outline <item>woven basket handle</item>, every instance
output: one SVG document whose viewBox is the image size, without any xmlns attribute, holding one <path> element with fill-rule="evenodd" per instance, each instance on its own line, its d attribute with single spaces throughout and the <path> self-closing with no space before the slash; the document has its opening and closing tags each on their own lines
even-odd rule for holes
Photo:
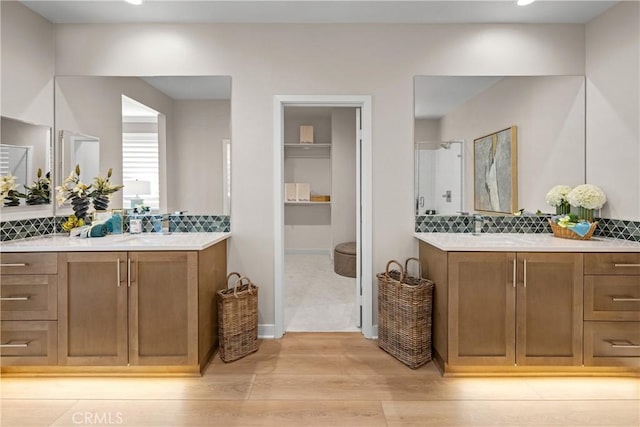
<svg viewBox="0 0 640 427">
<path fill-rule="evenodd" d="M 234 289 L 234 297 L 238 299 L 237 291 L 240 286 L 241 286 L 243 281 L 246 280 L 248 285 L 248 290 L 249 294 L 253 295 L 252 289 L 254 286 L 250 279 L 249 278 L 245 276 L 241 276 L 234 284 L 233 291 Z"/>
<path fill-rule="evenodd" d="M 391 260 L 387 263 L 385 273 L 388 278 L 389 274 L 389 268 L 392 264 L 396 264 L 399 268 L 400 274 L 400 278 L 399 282 L 403 282 L 405 274 L 403 267 L 398 261 L 394 260 Z"/>
<path fill-rule="evenodd" d="M 241 278 L 242 276 L 240 273 L 236 272 L 233 272 L 229 273 L 226 280 L 227 280 L 227 285 L 229 281 L 233 276 L 238 276 L 236 277 Z"/>
<path fill-rule="evenodd" d="M 405 267 L 405 274 L 409 275 L 408 270 L 408 265 L 410 261 L 416 261 L 418 266 L 418 278 L 422 278 L 422 269 L 421 264 L 419 259 L 415 257 L 411 257 L 406 259 L 404 269 Z"/>
</svg>

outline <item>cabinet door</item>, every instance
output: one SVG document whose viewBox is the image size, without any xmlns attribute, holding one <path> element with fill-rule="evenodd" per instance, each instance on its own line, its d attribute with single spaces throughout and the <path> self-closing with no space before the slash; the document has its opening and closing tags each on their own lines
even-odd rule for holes
<svg viewBox="0 0 640 427">
<path fill-rule="evenodd" d="M 129 360 L 132 365 L 197 365 L 198 344 L 197 337 L 197 307 L 198 303 L 197 288 L 197 252 L 192 252 L 129 252 L 131 283 L 129 294 Z"/>
<path fill-rule="evenodd" d="M 583 264 L 582 254 L 562 253 L 519 253 L 517 258 L 518 266 L 517 305 L 517 365 L 582 365 Z"/>
<path fill-rule="evenodd" d="M 513 365 L 515 361 L 515 253 L 472 253 L 460 252 L 449 254 L 448 262 L 449 268 L 449 365 Z"/>
<path fill-rule="evenodd" d="M 58 261 L 58 312 L 58 360 L 61 365 L 85 365 L 102 366 L 127 364 L 127 311 L 126 252 L 100 252 L 80 253 L 60 253 Z"/>
</svg>

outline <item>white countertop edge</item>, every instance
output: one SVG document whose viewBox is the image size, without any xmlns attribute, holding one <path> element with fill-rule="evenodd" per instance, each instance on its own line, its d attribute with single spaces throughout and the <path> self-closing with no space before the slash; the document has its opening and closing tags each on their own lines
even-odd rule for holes
<svg viewBox="0 0 640 427">
<path fill-rule="evenodd" d="M 459 251 L 470 252 L 474 251 L 485 252 L 503 252 L 507 251 L 514 252 L 640 252 L 640 242 L 636 242 L 604 237 L 593 237 L 589 240 L 577 240 L 558 238 L 549 233 L 486 233 L 476 236 L 469 233 L 421 233 L 414 233 L 414 237 L 444 251 Z"/>
<path fill-rule="evenodd" d="M 99 238 L 82 238 L 59 235 L 36 237 L 3 242 L 0 245 L 0 253 L 21 252 L 88 252 L 129 251 L 196 251 L 205 249 L 231 237 L 231 232 L 199 232 L 187 233 L 175 232 L 168 235 L 161 235 L 154 233 L 144 233 L 133 235 L 127 233 L 107 236 Z"/>
</svg>

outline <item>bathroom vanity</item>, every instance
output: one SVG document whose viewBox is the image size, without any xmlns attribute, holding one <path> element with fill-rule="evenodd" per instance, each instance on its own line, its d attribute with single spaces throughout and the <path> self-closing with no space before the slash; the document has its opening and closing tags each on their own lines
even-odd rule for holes
<svg viewBox="0 0 640 427">
<path fill-rule="evenodd" d="M 174 233 L 170 235 L 147 234 L 133 235 L 125 234 L 86 239 L 63 236 L 48 236 L 3 243 L 1 256 L 2 270 L 1 329 L 2 335 L 0 360 L 2 373 L 36 373 L 40 374 L 79 373 L 104 374 L 200 374 L 218 346 L 216 290 L 226 289 L 226 240 L 231 233 Z"/>
<path fill-rule="evenodd" d="M 586 241 L 560 239 L 548 234 L 485 234 L 478 236 L 461 233 L 416 233 L 423 276 L 434 281 L 433 333 L 434 359 L 444 374 L 503 374 L 508 373 L 531 374 L 539 373 L 570 374 L 640 374 L 640 243 L 599 237 Z"/>
</svg>

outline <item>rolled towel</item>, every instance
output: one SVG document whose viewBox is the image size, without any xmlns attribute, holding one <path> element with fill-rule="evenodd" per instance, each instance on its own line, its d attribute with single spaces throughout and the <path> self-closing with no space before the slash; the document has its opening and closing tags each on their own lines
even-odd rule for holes
<svg viewBox="0 0 640 427">
<path fill-rule="evenodd" d="M 114 218 L 112 217 L 105 221 L 104 224 L 107 230 L 107 233 L 113 233 L 114 229 Z"/>
<path fill-rule="evenodd" d="M 591 227 L 591 224 L 587 222 L 580 222 L 571 227 L 570 229 L 581 237 L 584 237 L 589 231 Z"/>
<path fill-rule="evenodd" d="M 105 223 L 99 223 L 91 226 L 89 234 L 88 238 L 89 237 L 103 237 L 107 235 L 107 227 L 103 224 Z"/>
</svg>

